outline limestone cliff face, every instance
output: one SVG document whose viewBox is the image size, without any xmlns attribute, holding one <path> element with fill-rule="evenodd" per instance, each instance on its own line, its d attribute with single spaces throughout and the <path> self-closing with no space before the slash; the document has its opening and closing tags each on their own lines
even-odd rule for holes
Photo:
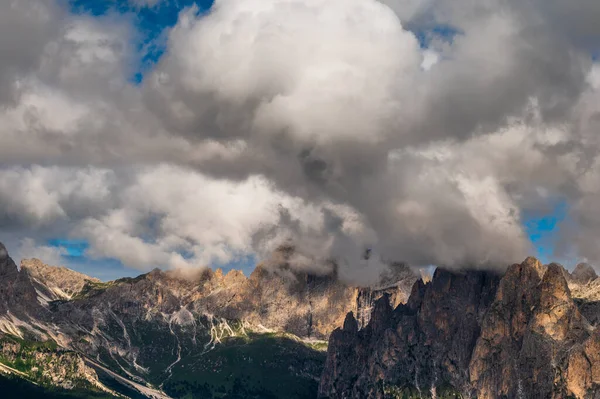
<svg viewBox="0 0 600 399">
<path fill-rule="evenodd" d="M 319 390 L 319 397 L 342 398 L 448 397 L 505 398 L 600 398 L 599 380 L 600 376 L 600 335 L 582 314 L 572 297 L 563 267 L 554 263 L 545 268 L 533 257 L 520 264 L 511 265 L 502 277 L 486 272 L 451 272 L 438 269 L 431 283 L 416 282 L 407 304 L 392 310 L 384 300 L 377 304 L 368 327 L 359 330 L 351 314 L 342 328 L 332 332 L 326 364 Z"/>
<path fill-rule="evenodd" d="M 582 316 L 572 298 L 561 266 L 552 263 L 542 277 L 538 275 L 539 262 L 531 259 L 520 265 L 513 265 L 506 273 L 491 309 L 485 317 L 482 328 L 482 334 L 477 344 L 471 364 L 471 380 L 480 398 L 495 398 L 499 395 L 516 398 L 520 392 L 542 398 L 563 397 L 574 393 L 569 387 L 568 379 L 569 369 L 568 354 L 588 339 L 591 331 L 589 324 Z"/>
<path fill-rule="evenodd" d="M 595 277 L 595 272 L 589 265 L 583 264 L 579 264 L 576 268 L 569 276 L 568 281 L 569 288 L 574 299 L 584 317 L 595 327 L 600 323 L 600 279 Z"/>
<path fill-rule="evenodd" d="M 343 329 L 334 331 L 331 335 L 327 360 L 319 391 L 319 397 L 344 398 L 382 398 L 396 387 L 400 389 L 414 389 L 415 394 L 429 392 L 431 388 L 451 384 L 460 392 L 469 388 L 468 369 L 471 353 L 480 331 L 480 320 L 492 301 L 499 279 L 497 275 L 476 271 L 453 273 L 438 268 L 431 283 L 425 284 L 420 280 L 415 283 L 408 302 L 392 309 L 386 297 L 377 301 L 369 324 L 362 330 L 345 327 L 354 325 L 350 314 Z"/>
<path fill-rule="evenodd" d="M 26 271 L 35 287 L 38 291 L 38 296 L 47 301 L 65 299 L 69 299 L 75 294 L 80 292 L 88 281 L 99 283 L 99 280 L 74 271 L 64 267 L 54 267 L 44 264 L 41 260 L 35 259 L 25 259 L 21 261 L 21 269 Z"/>
<path fill-rule="evenodd" d="M 194 294 L 191 306 L 194 312 L 209 314 L 229 319 L 245 320 L 252 325 L 280 331 L 286 331 L 302 337 L 326 338 L 333 329 L 340 324 L 348 311 L 354 310 L 356 294 L 356 289 L 340 283 L 334 275 L 316 276 L 305 273 L 293 272 L 289 267 L 283 266 L 275 268 L 267 268 L 259 265 L 248 279 L 240 271 L 231 271 L 224 277 L 220 271 L 209 274 L 209 278 Z"/>
</svg>

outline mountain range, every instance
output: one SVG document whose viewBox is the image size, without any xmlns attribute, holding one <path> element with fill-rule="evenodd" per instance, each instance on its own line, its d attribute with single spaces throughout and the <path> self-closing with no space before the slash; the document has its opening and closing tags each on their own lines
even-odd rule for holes
<svg viewBox="0 0 600 399">
<path fill-rule="evenodd" d="M 0 373 L 9 378 L 4 383 L 20 389 L 25 381 L 51 390 L 55 395 L 77 395 L 83 397 L 216 398 L 315 398 L 325 359 L 328 337 L 335 328 L 341 325 L 348 311 L 360 315 L 363 325 L 367 325 L 374 301 L 386 293 L 396 305 L 405 301 L 417 276 L 406 266 L 396 264 L 378 287 L 356 288 L 340 282 L 334 270 L 322 275 L 296 271 L 288 262 L 294 248 L 282 247 L 248 277 L 235 269 L 225 274 L 219 269 L 155 271 L 135 277 L 104 282 L 62 267 L 51 267 L 36 259 L 23 260 L 19 268 L 10 258 L 4 246 L 0 246 Z"/>
<path fill-rule="evenodd" d="M 563 398 L 600 399 L 600 281 L 591 265 L 579 264 L 571 274 L 558 264 L 543 265 L 534 257 L 508 267 L 506 271 L 437 269 L 430 279 L 419 278 L 407 265 L 394 264 L 376 287 L 357 287 L 341 282 L 334 268 L 324 274 L 296 270 L 289 262 L 294 248 L 282 247 L 248 277 L 235 269 L 225 274 L 220 270 L 157 270 L 136 277 L 103 282 L 63 267 L 51 267 L 36 259 L 23 260 L 18 268 L 0 243 L 0 386 L 10 397 L 79 398 L 368 398 Z"/>
</svg>

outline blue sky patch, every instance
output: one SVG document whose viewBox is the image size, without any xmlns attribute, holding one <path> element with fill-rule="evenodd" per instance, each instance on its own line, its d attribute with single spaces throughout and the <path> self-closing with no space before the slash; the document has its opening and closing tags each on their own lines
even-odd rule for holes
<svg viewBox="0 0 600 399">
<path fill-rule="evenodd" d="M 457 35 L 464 34 L 460 30 L 449 25 L 436 25 L 430 28 L 423 28 L 421 27 L 411 30 L 415 36 L 418 40 L 421 48 L 424 49 L 429 48 L 433 40 L 437 40 L 448 43 L 452 43 Z"/>
<path fill-rule="evenodd" d="M 63 256 L 68 257 L 80 258 L 85 256 L 85 253 L 89 247 L 89 245 L 86 241 L 82 240 L 58 239 L 52 239 L 48 241 L 48 246 L 59 248 L 65 251 Z"/>
<path fill-rule="evenodd" d="M 177 23 L 180 12 L 185 9 L 194 5 L 198 7 L 199 13 L 206 13 L 212 6 L 215 0 L 163 0 L 151 7 L 139 7 L 129 0 L 70 0 L 69 5 L 71 12 L 77 14 L 87 14 L 92 16 L 99 17 L 115 13 L 128 15 L 132 16 L 136 28 L 139 33 L 139 40 L 134 44 L 140 55 L 140 61 L 131 78 L 134 83 L 140 83 L 147 72 L 157 63 L 164 53 L 165 49 L 164 34 L 165 30 L 171 28 Z"/>
<path fill-rule="evenodd" d="M 114 280 L 125 277 L 135 277 L 146 272 L 126 267 L 119 261 L 114 259 L 92 259 L 85 257 L 73 258 L 75 257 L 64 257 L 65 261 L 65 266 L 71 269 L 87 275 L 93 277 L 97 278 L 103 281 L 107 281 Z"/>
<path fill-rule="evenodd" d="M 551 203 L 549 209 L 545 212 L 523 211 L 522 219 L 525 230 L 536 251 L 536 256 L 544 263 L 550 262 L 555 256 L 555 249 L 559 236 L 561 223 L 566 219 L 568 211 L 568 204 L 563 200 L 558 200 Z"/>
</svg>

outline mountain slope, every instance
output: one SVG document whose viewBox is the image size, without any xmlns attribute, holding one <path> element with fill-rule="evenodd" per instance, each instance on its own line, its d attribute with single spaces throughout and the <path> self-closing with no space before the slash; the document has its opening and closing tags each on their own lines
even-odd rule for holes
<svg viewBox="0 0 600 399">
<path fill-rule="evenodd" d="M 21 261 L 21 271 L 26 271 L 38 294 L 38 300 L 48 302 L 56 300 L 62 300 L 71 299 L 71 297 L 81 291 L 87 282 L 100 283 L 100 280 L 87 276 L 64 267 L 54 267 L 46 265 L 38 259 L 26 259 Z"/>
</svg>

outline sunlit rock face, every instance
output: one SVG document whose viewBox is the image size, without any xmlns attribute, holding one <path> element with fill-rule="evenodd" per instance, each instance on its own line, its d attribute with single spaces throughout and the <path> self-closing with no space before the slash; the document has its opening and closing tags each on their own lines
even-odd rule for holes
<svg viewBox="0 0 600 399">
<path fill-rule="evenodd" d="M 325 369 L 320 383 L 319 396 L 325 398 L 445 397 L 500 398 L 593 398 L 600 394 L 600 356 L 600 335 L 579 309 L 590 302 L 583 297 L 595 297 L 595 279 L 572 279 L 562 266 L 555 264 L 544 266 L 534 258 L 528 258 L 523 263 L 510 266 L 503 276 L 487 272 L 451 272 L 438 269 L 430 283 L 416 282 L 408 302 L 393 309 L 384 300 L 375 307 L 369 325 L 361 330 L 354 328 L 353 316 L 348 316 L 343 328 L 332 332 Z M 571 289 L 578 293 L 575 301 Z"/>
<path fill-rule="evenodd" d="M 101 281 L 99 280 L 63 267 L 58 267 L 48 266 L 38 259 L 25 259 L 21 261 L 21 269 L 26 271 L 36 288 L 40 297 L 44 300 L 50 300 L 69 299 L 74 295 L 80 292 L 88 281 L 98 283 Z"/>
</svg>

